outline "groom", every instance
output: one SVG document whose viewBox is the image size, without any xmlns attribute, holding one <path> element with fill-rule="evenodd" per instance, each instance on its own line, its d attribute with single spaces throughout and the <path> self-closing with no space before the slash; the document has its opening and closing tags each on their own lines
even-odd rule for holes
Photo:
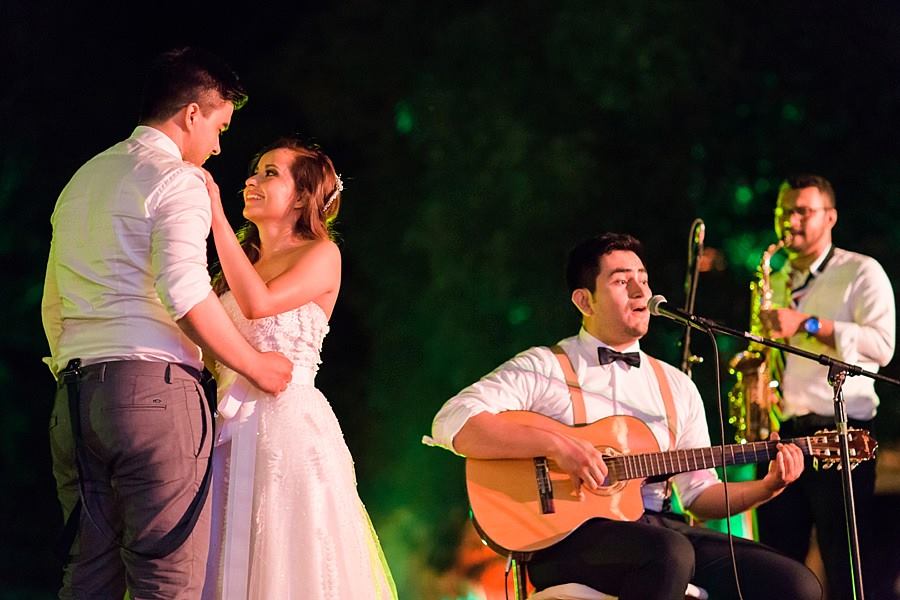
<svg viewBox="0 0 900 600">
<path fill-rule="evenodd" d="M 211 218 L 202 165 L 209 156 L 220 153 L 219 136 L 229 127 L 233 113 L 246 102 L 246 93 L 234 72 L 215 55 L 190 47 L 158 56 L 146 81 L 139 125 L 127 139 L 92 158 L 76 172 L 58 199 L 52 218 L 53 231 L 42 303 L 43 322 L 51 353 L 48 363 L 59 383 L 51 421 L 53 468 L 68 530 L 77 536 L 69 551 L 60 598 L 122 598 L 127 587 L 133 598 L 196 598 L 202 586 L 209 533 L 207 490 L 212 420 L 199 380 L 203 366 L 200 348 L 268 393 L 281 392 L 290 380 L 291 363 L 280 354 L 256 352 L 239 334 L 212 291 L 206 268 L 206 244 Z"/>
</svg>

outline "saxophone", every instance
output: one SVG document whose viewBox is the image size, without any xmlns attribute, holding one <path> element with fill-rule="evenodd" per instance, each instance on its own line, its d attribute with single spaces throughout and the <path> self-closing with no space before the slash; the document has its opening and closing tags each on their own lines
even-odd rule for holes
<svg viewBox="0 0 900 600">
<path fill-rule="evenodd" d="M 771 362 L 773 349 L 752 341 L 745 350 L 734 356 L 729 363 L 729 371 L 737 380 L 728 395 L 729 405 L 729 421 L 735 428 L 735 440 L 739 443 L 759 441 L 767 439 L 770 433 L 778 429 L 777 417 L 780 397 L 779 382 L 773 375 Z M 772 305 L 772 292 L 770 281 L 772 257 L 790 242 L 790 232 L 784 238 L 772 244 L 763 252 L 757 272 L 757 279 L 750 283 L 751 299 L 750 332 L 760 336 L 763 331 L 759 311 L 771 309 Z"/>
</svg>

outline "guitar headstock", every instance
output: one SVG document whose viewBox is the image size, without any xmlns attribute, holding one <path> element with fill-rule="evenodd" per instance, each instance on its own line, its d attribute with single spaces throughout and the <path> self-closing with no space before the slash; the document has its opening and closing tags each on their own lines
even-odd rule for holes
<svg viewBox="0 0 900 600">
<path fill-rule="evenodd" d="M 822 430 L 809 437 L 810 449 L 810 455 L 816 459 L 817 466 L 821 465 L 824 469 L 828 469 L 836 465 L 840 468 L 840 440 L 837 431 L 826 431 Z M 849 460 L 851 469 L 861 462 L 868 460 L 874 457 L 878 444 L 868 431 L 861 429 L 848 429 L 847 438 L 849 453 Z"/>
</svg>

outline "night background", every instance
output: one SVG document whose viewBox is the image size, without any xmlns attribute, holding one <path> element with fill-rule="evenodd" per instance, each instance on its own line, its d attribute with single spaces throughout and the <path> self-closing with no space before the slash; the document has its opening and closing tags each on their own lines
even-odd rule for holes
<svg viewBox="0 0 900 600">
<path fill-rule="evenodd" d="M 247 4 L 234 11 L 221 5 L 107 4 L 0 2 L 3 86 L 0 98 L 0 249 L 6 310 L 0 342 L 0 388 L 5 390 L 0 421 L 0 598 L 53 598 L 60 567 L 49 551 L 61 525 L 50 464 L 46 427 L 55 384 L 40 360 L 46 352 L 39 305 L 50 236 L 49 218 L 59 192 L 82 162 L 129 135 L 135 124 L 142 80 L 152 56 L 175 46 L 200 45 L 220 54 L 239 73 L 251 96 L 222 140 L 223 153 L 206 164 L 220 185 L 233 225 L 241 224 L 239 192 L 252 154 L 281 134 L 299 133 L 322 144 L 346 182 L 338 226 L 344 263 L 342 293 L 332 320 L 318 383 L 335 408 L 356 463 L 359 488 L 381 538 L 402 598 L 465 598 L 458 547 L 467 512 L 462 459 L 419 443 L 444 400 L 519 351 L 576 333 L 579 321 L 561 276 L 567 250 L 582 237 L 607 230 L 629 232 L 644 240 L 652 289 L 682 305 L 689 227 L 696 216 L 707 223 L 706 245 L 718 251 L 715 268 L 700 277 L 696 311 L 738 329 L 748 327 L 749 284 L 763 249 L 774 240 L 772 212 L 778 183 L 788 173 L 811 170 L 833 182 L 840 216 L 834 232 L 836 245 L 876 257 L 895 283 L 900 275 L 900 175 L 896 115 L 900 110 L 900 3 L 884 0 L 863 3 L 589 2 L 427 2 L 358 0 L 338 3 Z M 866 586 L 868 598 L 899 599 L 900 390 L 879 384 L 879 500 L 882 559 Z M 707 359 L 693 373 L 707 403 L 712 437 L 719 440 L 712 345 L 694 336 L 693 350 Z M 670 321 L 654 320 L 643 348 L 678 365 L 682 330 Z M 744 344 L 720 337 L 723 365 Z M 900 377 L 900 359 L 882 372 Z M 723 370 L 723 391 L 733 383 Z"/>
</svg>

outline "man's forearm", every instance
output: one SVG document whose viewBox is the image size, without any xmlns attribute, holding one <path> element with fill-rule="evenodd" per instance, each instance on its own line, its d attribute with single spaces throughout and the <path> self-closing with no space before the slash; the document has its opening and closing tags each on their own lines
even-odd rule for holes
<svg viewBox="0 0 900 600">
<path fill-rule="evenodd" d="M 177 322 L 182 331 L 195 343 L 214 358 L 238 373 L 247 376 L 252 367 L 256 352 L 237 330 L 214 293 L 210 292 L 206 299 L 197 304 Z"/>
<path fill-rule="evenodd" d="M 483 412 L 470 418 L 453 439 L 453 446 L 456 451 L 465 456 L 483 459 L 510 458 L 526 458 L 551 455 L 555 450 L 555 435 L 550 432 L 511 422 L 491 413 Z"/>
<path fill-rule="evenodd" d="M 819 341 L 831 348 L 836 349 L 836 343 L 834 333 L 834 321 L 830 319 L 819 318 L 819 331 L 813 336 Z"/>
<path fill-rule="evenodd" d="M 728 482 L 730 514 L 734 515 L 755 507 L 777 496 L 781 490 L 773 491 L 761 479 L 752 481 Z M 694 501 L 689 508 L 689 512 L 701 520 L 725 518 L 728 514 L 725 501 L 724 484 L 719 483 L 704 490 Z"/>
</svg>

